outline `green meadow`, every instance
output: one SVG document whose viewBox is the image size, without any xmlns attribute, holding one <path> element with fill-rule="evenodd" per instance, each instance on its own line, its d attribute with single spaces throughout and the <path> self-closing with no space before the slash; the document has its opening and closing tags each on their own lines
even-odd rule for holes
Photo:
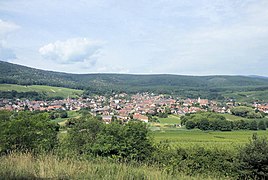
<svg viewBox="0 0 268 180">
<path fill-rule="evenodd" d="M 161 124 L 180 124 L 181 123 L 180 116 L 176 115 L 169 115 L 168 118 L 158 118 L 158 120 L 159 120 Z"/>
<path fill-rule="evenodd" d="M 236 148 L 247 143 L 254 133 L 256 133 L 261 136 L 268 136 L 268 131 L 260 131 L 262 130 L 257 131 L 245 130 L 229 131 L 225 132 L 221 131 L 203 131 L 198 129 L 188 130 L 184 127 L 177 127 L 173 125 L 180 124 L 180 120 L 179 116 L 170 115 L 168 118 L 158 118 L 161 123 L 151 123 L 149 128 L 153 131 L 152 136 L 156 142 L 162 142 L 167 143 L 171 145 L 171 147 L 190 147 L 199 146 L 207 148 L 215 148 L 235 150 Z M 248 121 L 248 119 L 236 116 L 229 114 L 222 114 L 227 120 L 231 121 L 235 121 L 243 119 Z M 266 120 L 268 118 L 262 118 Z"/>
<path fill-rule="evenodd" d="M 160 141 L 168 143 L 173 147 L 188 147 L 199 146 L 207 148 L 215 148 L 235 150 L 235 149 L 244 144 L 247 143 L 254 133 L 256 133 L 261 136 L 268 136 L 268 131 L 252 131 L 248 130 L 240 131 L 231 131 L 227 132 L 215 131 L 203 131 L 196 129 L 192 130 L 188 130 L 183 128 L 179 128 L 175 129 L 175 127 L 173 130 L 169 129 L 165 130 L 163 129 L 158 131 L 154 131 L 152 134 L 156 142 L 160 142 Z"/>
<path fill-rule="evenodd" d="M 77 97 L 83 93 L 83 91 L 81 90 L 72 89 L 68 88 L 58 87 L 47 86 L 41 85 L 35 85 L 27 86 L 11 84 L 0 84 L 0 91 L 12 91 L 23 92 L 27 92 L 34 91 L 40 93 L 44 93 L 49 97 L 62 97 L 67 98 L 68 96 L 72 98 L 73 98 Z"/>
</svg>

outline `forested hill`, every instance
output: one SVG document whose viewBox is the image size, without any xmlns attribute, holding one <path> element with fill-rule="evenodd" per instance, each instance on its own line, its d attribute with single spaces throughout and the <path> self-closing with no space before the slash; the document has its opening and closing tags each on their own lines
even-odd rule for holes
<svg viewBox="0 0 268 180">
<path fill-rule="evenodd" d="M 258 90 L 264 90 L 268 89 L 268 79 L 255 76 L 193 76 L 171 75 L 166 74 L 156 75 L 141 75 L 119 74 L 75 74 L 55 72 L 36 69 L 1 61 L 0 62 L 0 83 L 4 83 L 26 85 L 45 85 L 66 87 L 71 88 L 88 90 L 90 92 L 99 93 L 115 91 L 134 92 L 141 92 L 146 91 L 160 93 L 181 94 L 185 96 L 199 96 L 208 97 L 208 93 L 212 97 L 214 93 L 215 96 L 224 91 L 233 92 L 231 91 Z"/>
</svg>

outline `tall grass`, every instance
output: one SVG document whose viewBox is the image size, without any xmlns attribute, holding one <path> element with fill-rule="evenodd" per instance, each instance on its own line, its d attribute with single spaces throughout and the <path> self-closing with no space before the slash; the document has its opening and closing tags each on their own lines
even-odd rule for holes
<svg viewBox="0 0 268 180">
<path fill-rule="evenodd" d="M 170 175 L 158 168 L 152 166 L 140 165 L 135 165 L 129 164 L 108 162 L 107 160 L 97 160 L 91 161 L 83 159 L 69 158 L 66 157 L 61 159 L 57 156 L 51 154 L 34 156 L 29 153 L 14 153 L 9 155 L 0 157 L 0 178 L 7 179 L 95 179 L 113 180 L 134 179 L 151 179 L 155 180 L 184 179 L 215 179 L 210 177 L 200 177 L 202 176 L 192 177 L 182 174 Z"/>
</svg>

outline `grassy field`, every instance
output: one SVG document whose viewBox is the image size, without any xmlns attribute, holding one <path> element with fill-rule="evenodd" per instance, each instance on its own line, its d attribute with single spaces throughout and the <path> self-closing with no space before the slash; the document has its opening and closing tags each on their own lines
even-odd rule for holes
<svg viewBox="0 0 268 180">
<path fill-rule="evenodd" d="M 248 130 L 242 131 L 232 131 L 228 132 L 214 131 L 207 131 L 209 132 L 199 130 L 197 129 L 191 130 L 187 130 L 183 128 L 179 128 L 172 130 L 170 129 L 158 131 L 155 131 L 152 133 L 154 138 L 156 142 L 165 141 L 167 141 L 173 147 L 186 147 L 201 146 L 207 148 L 214 148 L 214 147 L 233 150 L 241 145 L 247 143 L 254 133 L 256 133 L 261 136 L 267 136 L 268 138 L 268 131 L 252 131 Z"/>
<path fill-rule="evenodd" d="M 72 98 L 76 97 L 82 94 L 83 92 L 82 90 L 78 90 L 66 88 L 58 87 L 47 86 L 39 85 L 26 86 L 11 84 L 0 84 L 0 91 L 10 91 L 14 90 L 18 92 L 26 92 L 33 91 L 41 93 L 46 93 L 48 97 L 53 97 L 60 96 L 66 98 L 69 96 Z"/>
<path fill-rule="evenodd" d="M 197 176 L 194 177 L 185 175 L 182 173 L 171 175 L 167 174 L 164 170 L 153 166 L 140 165 L 136 165 L 120 163 L 111 162 L 103 160 L 96 160 L 92 161 L 88 160 L 84 160 L 81 158 L 78 160 L 74 158 L 60 158 L 54 155 L 44 155 L 34 156 L 28 153 L 26 154 L 18 153 L 0 157 L 0 179 L 100 179 L 107 180 L 142 179 L 155 180 L 153 179 L 162 180 L 173 180 L 177 179 L 186 180 L 191 179 L 195 180 L 200 179 L 218 179 L 217 177 Z"/>
<path fill-rule="evenodd" d="M 158 118 L 158 120 L 159 120 L 161 124 L 180 124 L 181 123 L 180 116 L 170 115 L 169 114 L 168 118 Z"/>
<path fill-rule="evenodd" d="M 61 126 L 65 126 L 65 123 L 68 119 L 73 118 L 79 118 L 80 116 L 80 114 L 76 111 L 67 111 L 68 115 L 68 117 L 66 118 L 60 118 L 60 117 L 53 120 L 52 121 L 56 122 Z"/>
</svg>

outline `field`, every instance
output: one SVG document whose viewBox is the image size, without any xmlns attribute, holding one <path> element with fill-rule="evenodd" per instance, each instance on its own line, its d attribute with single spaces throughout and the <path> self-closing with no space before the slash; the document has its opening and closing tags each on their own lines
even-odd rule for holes
<svg viewBox="0 0 268 180">
<path fill-rule="evenodd" d="M 68 88 L 57 87 L 38 85 L 24 86 L 20 85 L 10 84 L 0 84 L 0 91 L 11 91 L 13 90 L 19 92 L 25 92 L 34 91 L 40 93 L 46 93 L 48 97 L 56 97 L 58 96 L 62 97 L 67 98 L 68 96 L 72 98 L 76 97 L 82 94 L 84 92 L 81 90 L 72 89 Z"/>
<path fill-rule="evenodd" d="M 217 147 L 217 148 L 234 150 L 236 148 L 248 142 L 251 137 L 252 137 L 253 133 L 257 133 L 260 136 L 268 136 L 268 131 L 251 131 L 247 130 L 243 131 L 232 131 L 228 132 L 214 131 L 207 131 L 209 132 L 199 130 L 197 129 L 191 130 L 187 130 L 183 128 L 176 128 L 178 129 L 171 130 L 171 129 L 159 131 L 155 131 L 153 132 L 153 136 L 156 142 L 160 142 L 161 141 L 169 143 L 172 147 L 186 147 L 201 146 L 207 148 L 212 148 Z"/>
<path fill-rule="evenodd" d="M 238 147 L 248 142 L 252 136 L 254 132 L 261 136 L 268 136 L 268 131 L 252 131 L 248 130 L 232 131 L 225 132 L 219 131 L 202 131 L 198 129 L 190 130 L 185 129 L 185 127 L 174 126 L 174 124 L 181 124 L 178 116 L 171 115 L 167 118 L 159 118 L 160 123 L 151 123 L 149 128 L 153 131 L 152 134 L 153 137 L 156 142 L 160 142 L 160 141 L 168 143 L 173 147 L 186 147 L 201 146 L 207 148 L 212 148 L 216 147 L 218 148 L 234 150 Z M 223 114 L 227 120 L 234 121 L 243 119 L 245 120 L 247 119 L 229 114 Z"/>
<path fill-rule="evenodd" d="M 181 123 L 180 118 L 179 116 L 171 115 L 169 115 L 168 118 L 158 118 L 158 120 L 159 120 L 161 124 L 180 124 Z"/>
<path fill-rule="evenodd" d="M 58 125 L 64 126 L 66 121 L 71 118 L 77 118 L 81 115 L 76 111 L 67 111 L 68 115 L 68 117 L 66 118 L 60 118 L 60 117 L 53 120 L 51 120 L 60 124 Z"/>
</svg>

